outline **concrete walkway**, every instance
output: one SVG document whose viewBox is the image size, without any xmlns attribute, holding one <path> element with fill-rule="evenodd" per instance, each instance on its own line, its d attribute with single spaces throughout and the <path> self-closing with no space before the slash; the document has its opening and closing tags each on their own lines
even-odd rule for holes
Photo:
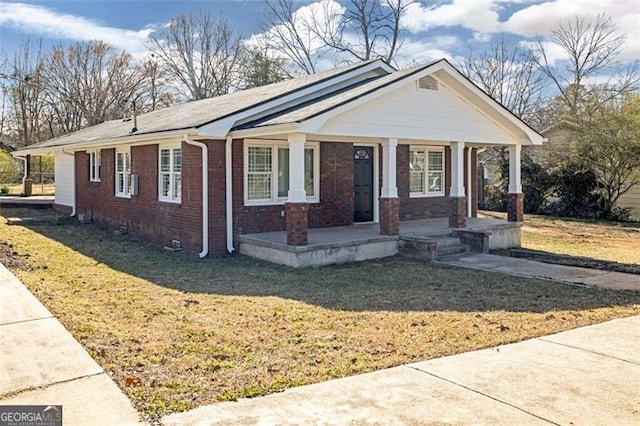
<svg viewBox="0 0 640 426">
<path fill-rule="evenodd" d="M 640 275 L 561 265 L 552 264 L 519 258 L 509 257 L 490 254 L 471 254 L 467 253 L 450 257 L 437 263 L 446 265 L 467 268 L 522 277 L 544 279 L 591 287 L 597 287 L 618 290 L 631 290 L 640 291 Z"/>
<path fill-rule="evenodd" d="M 63 405 L 63 424 L 68 425 L 140 425 L 138 413 L 131 405 L 128 399 L 111 379 L 62 325 L 24 286 L 14 275 L 0 263 L 0 405 Z"/>
<path fill-rule="evenodd" d="M 476 424 L 490 425 L 569 424 L 594 425 L 612 424 L 625 425 L 640 424 L 640 315 L 490 349 L 461 354 L 297 388 L 264 397 L 216 404 L 168 416 L 163 419 L 164 425 L 362 425 L 366 424 L 393 425 Z"/>
</svg>

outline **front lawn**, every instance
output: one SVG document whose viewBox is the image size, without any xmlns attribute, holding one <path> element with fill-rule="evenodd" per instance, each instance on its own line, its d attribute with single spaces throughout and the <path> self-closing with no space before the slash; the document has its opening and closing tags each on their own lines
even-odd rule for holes
<svg viewBox="0 0 640 426">
<path fill-rule="evenodd" d="M 13 260 L 8 266 L 60 320 L 122 388 L 136 406 L 150 418 L 219 401 L 275 392 L 286 388 L 526 339 L 614 318 L 640 314 L 640 294 L 574 287 L 555 283 L 466 270 L 444 268 L 398 258 L 306 270 L 295 270 L 263 263 L 242 256 L 199 260 L 194 255 L 167 252 L 153 246 L 116 236 L 93 225 L 79 225 L 69 221 L 66 225 L 29 228 L 5 225 L 0 218 L 0 242 L 6 242 L 0 253 Z M 0 212 L 4 216 L 15 214 L 6 210 Z"/>
<path fill-rule="evenodd" d="M 640 223 L 636 222 L 621 223 L 561 218 L 537 215 L 525 215 L 524 225 L 522 229 L 522 247 L 528 249 L 542 251 L 550 253 L 587 257 L 602 260 L 634 264 L 640 264 Z M 481 215 L 506 219 L 505 213 L 483 211 Z"/>
</svg>

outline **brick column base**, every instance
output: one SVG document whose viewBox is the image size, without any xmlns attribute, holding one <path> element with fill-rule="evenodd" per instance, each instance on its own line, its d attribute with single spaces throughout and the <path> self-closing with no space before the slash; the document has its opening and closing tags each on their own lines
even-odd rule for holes
<svg viewBox="0 0 640 426">
<path fill-rule="evenodd" d="M 400 200 L 397 198 L 379 198 L 380 220 L 380 235 L 399 235 L 399 214 Z"/>
<path fill-rule="evenodd" d="M 462 228 L 466 227 L 466 197 L 449 197 L 449 228 Z"/>
<path fill-rule="evenodd" d="M 509 193 L 508 196 L 507 209 L 509 222 L 523 222 L 524 216 L 524 208 L 523 204 L 524 198 L 524 194 L 520 193 Z"/>
<path fill-rule="evenodd" d="M 308 244 L 308 207 L 307 203 L 290 203 L 285 203 L 286 219 L 287 244 L 294 246 L 302 246 Z"/>
</svg>

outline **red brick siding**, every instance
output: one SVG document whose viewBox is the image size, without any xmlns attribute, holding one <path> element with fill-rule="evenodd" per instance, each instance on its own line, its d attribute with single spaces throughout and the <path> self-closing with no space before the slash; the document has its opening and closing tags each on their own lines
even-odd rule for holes
<svg viewBox="0 0 640 426">
<path fill-rule="evenodd" d="M 397 150 L 397 179 L 398 193 L 400 200 L 400 220 L 407 220 L 440 217 L 447 217 L 450 210 L 447 197 L 448 197 L 451 178 L 451 157 L 449 148 L 445 147 L 445 177 L 444 182 L 445 196 L 441 197 L 432 197 L 410 198 L 409 175 L 409 158 L 410 149 L 409 145 L 398 145 Z"/>
<path fill-rule="evenodd" d="M 351 225 L 353 221 L 353 154 L 352 144 L 346 143 L 336 143 L 320 142 L 320 203 L 308 203 L 308 224 L 310 228 Z M 261 206 L 244 206 L 244 159 L 243 140 L 233 140 L 233 199 L 234 221 L 234 235 L 286 230 L 285 205 Z"/>
<path fill-rule="evenodd" d="M 84 152 L 76 152 L 76 174 L 78 178 L 76 187 L 77 205 L 78 213 L 92 212 L 93 220 L 98 224 L 117 230 L 122 225 L 127 226 L 130 234 L 164 245 L 170 244 L 172 239 L 178 239 L 186 251 L 197 252 L 202 249 L 202 179 L 201 175 L 202 159 L 201 148 L 182 143 L 182 202 L 177 204 L 158 201 L 158 144 L 131 147 L 131 172 L 138 175 L 139 183 L 139 194 L 128 199 L 115 196 L 115 149 L 102 149 L 101 154 L 101 182 L 95 183 L 88 180 L 88 155 Z M 224 142 L 216 141 L 206 141 L 209 148 L 209 193 L 210 253 L 220 253 L 226 248 L 224 224 L 225 201 L 224 182 Z"/>
<path fill-rule="evenodd" d="M 449 147 L 445 147 L 445 197 L 433 197 L 409 198 L 409 145 L 399 145 L 397 151 L 397 179 L 398 191 L 401 202 L 400 211 L 401 220 L 428 218 L 448 216 L 451 210 L 450 206 L 447 200 L 449 194 L 451 178 L 451 156 Z M 471 185 L 472 207 L 472 216 L 477 217 L 477 149 L 473 148 L 471 155 L 472 168 Z M 464 182 L 465 188 L 467 183 L 467 153 L 465 148 L 464 163 Z"/>
</svg>

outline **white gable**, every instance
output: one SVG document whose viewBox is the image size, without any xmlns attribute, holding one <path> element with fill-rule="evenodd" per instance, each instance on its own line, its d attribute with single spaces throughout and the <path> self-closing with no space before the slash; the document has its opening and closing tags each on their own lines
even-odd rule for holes
<svg viewBox="0 0 640 426">
<path fill-rule="evenodd" d="M 459 141 L 495 144 L 518 143 L 522 141 L 465 101 L 443 84 L 431 85 L 437 88 L 421 88 L 417 81 L 413 80 L 397 89 L 330 118 L 320 129 L 319 134 L 370 137 L 391 137 L 401 139 L 441 141 Z"/>
</svg>

